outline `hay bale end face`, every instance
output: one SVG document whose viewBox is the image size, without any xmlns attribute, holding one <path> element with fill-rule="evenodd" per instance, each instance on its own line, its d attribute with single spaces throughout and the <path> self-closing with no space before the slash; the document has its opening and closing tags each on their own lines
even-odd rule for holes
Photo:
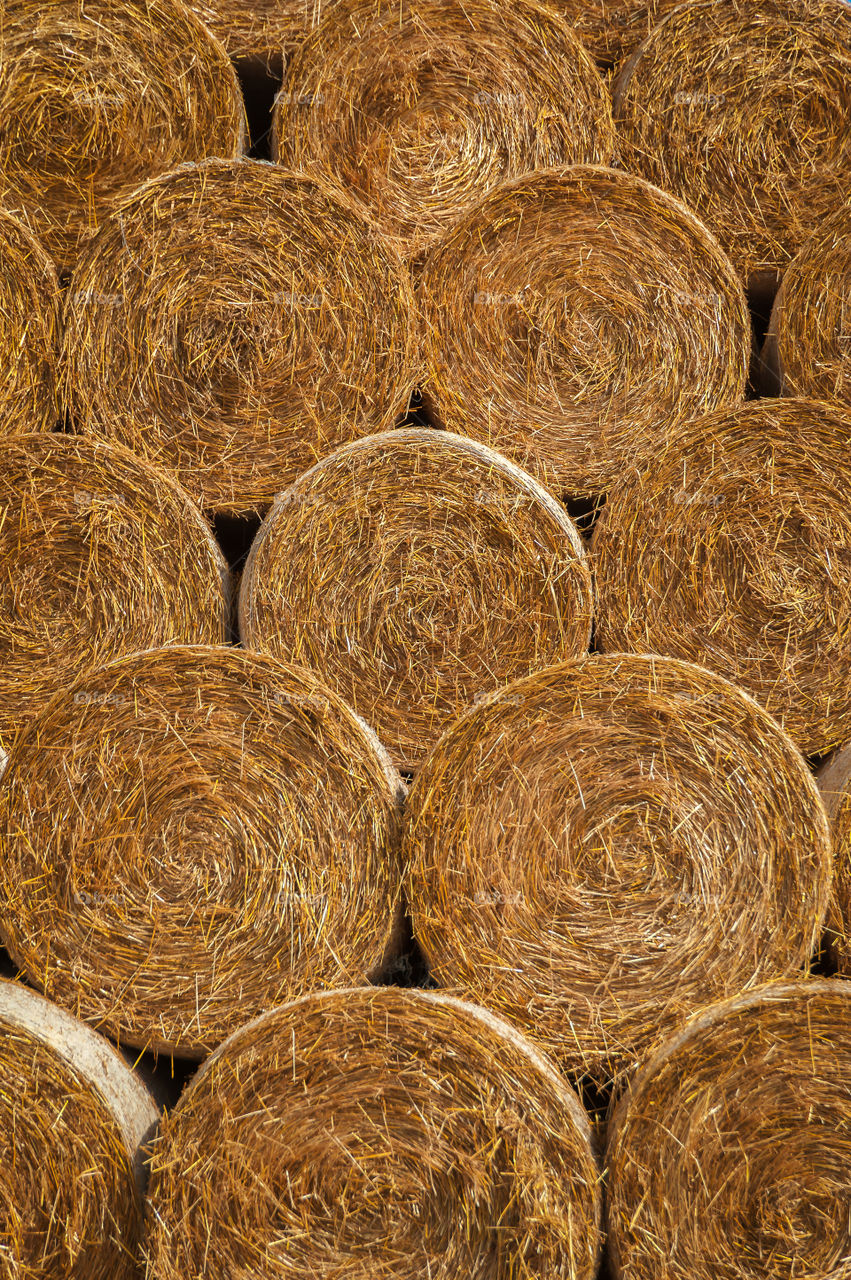
<svg viewBox="0 0 851 1280">
<path fill-rule="evenodd" d="M 758 285 L 771 275 L 776 280 L 813 230 L 848 198 L 848 172 L 851 165 L 851 7 L 839 0 L 704 0 L 679 6 L 655 27 L 622 69 L 612 90 L 624 164 L 687 202 L 717 236 L 744 278 Z"/>
<path fill-rule="evenodd" d="M 415 308 L 406 270 L 342 190 L 260 161 L 213 161 L 179 168 L 128 195 L 84 252 L 69 295 L 65 336 L 66 393 L 70 411 L 84 432 L 108 437 L 169 468 L 203 508 L 236 514 L 266 510 L 275 495 L 332 448 L 355 437 L 392 426 L 406 409 L 415 381 Z"/>
<path fill-rule="evenodd" d="M 81 244 L 105 216 L 118 193 L 183 161 L 241 154 L 245 144 L 245 116 L 237 79 L 226 53 L 195 14 L 172 0 L 45 0 L 36 7 L 26 0 L 4 0 L 0 42 L 0 200 L 5 208 L 22 215 L 36 231 L 63 274 L 73 270 Z"/>
<path fill-rule="evenodd" d="M 432 413 L 445 426 L 500 450 L 559 495 L 588 497 L 605 493 L 639 449 L 657 449 L 689 416 L 743 399 L 750 353 L 751 329 L 743 288 L 719 246 L 686 207 L 633 175 L 600 167 L 582 166 L 526 176 L 496 189 L 437 246 L 424 265 L 420 286 L 427 329 L 425 398 Z"/>
<path fill-rule="evenodd" d="M 47 432 L 0 439 L 0 745 L 7 749 L 16 732 L 36 714 L 56 689 L 66 687 L 82 668 L 107 661 L 125 651 L 161 644 L 196 641 L 223 643 L 228 638 L 232 605 L 232 583 L 226 563 L 203 517 L 169 476 L 115 445 Z"/>
<path fill-rule="evenodd" d="M 851 1058 L 851 985 L 840 981 L 816 980 L 769 986 L 706 1010 L 662 1047 L 644 1067 L 612 1117 L 608 1147 L 608 1250 L 614 1280 L 788 1280 L 789 1275 L 837 1280 L 846 1274 L 851 1243 L 847 1208 L 851 1187 L 851 1104 L 848 1088 Z"/>
<path fill-rule="evenodd" d="M 262 1274 L 268 1280 L 395 1277 L 494 1280 L 523 1275 L 562 1280 L 592 1280 L 599 1250 L 600 1186 L 588 1122 L 573 1091 L 518 1032 L 485 1010 L 429 993 L 386 989 L 317 994 L 273 1011 L 240 1030 L 203 1066 L 165 1124 L 155 1148 L 145 1224 L 149 1280 L 178 1280 L 202 1274 L 209 1256 L 223 1274 Z"/>
<path fill-rule="evenodd" d="M 321 675 L 370 723 L 400 768 L 414 769 L 453 716 L 496 686 L 588 649 L 591 621 L 591 583 L 579 534 L 566 513 L 533 479 L 490 449 L 447 432 L 407 429 L 375 436 L 336 451 L 279 496 L 252 548 L 242 582 L 239 607 L 241 636 L 247 646 L 301 662 Z"/>
<path fill-rule="evenodd" d="M 610 493 L 592 540 L 597 592 L 596 641 L 601 652 L 659 652 L 704 665 L 741 686 L 779 720 L 805 754 L 824 754 L 851 736 L 851 407 L 808 400 L 763 399 L 692 421 L 662 449 L 646 455 L 635 469 L 623 474 Z"/>
<path fill-rule="evenodd" d="M 56 384 L 60 331 L 60 296 L 58 280 L 52 261 L 25 225 L 0 210 L 0 362 L 4 371 L 0 389 L 0 435 L 53 428 L 60 416 Z"/>
<path fill-rule="evenodd" d="M 407 803 L 403 848 L 406 896 L 414 929 L 438 986 L 480 1001 L 525 1030 L 571 1075 L 620 1080 L 652 1043 L 703 1004 L 764 980 L 791 976 L 810 960 L 828 903 L 832 875 L 828 824 L 814 781 L 790 738 L 752 700 L 726 681 L 690 664 L 652 656 L 594 655 L 517 681 L 459 719 L 438 743 L 414 781 Z"/>
<path fill-rule="evenodd" d="M 292 59 L 274 114 L 273 154 L 283 165 L 329 174 L 362 200 L 405 258 L 415 261 L 490 189 L 529 170 L 576 163 L 610 163 L 616 147 L 609 95 L 588 53 L 555 10 L 530 0 L 515 0 L 509 7 L 498 0 L 477 0 L 473 6 L 438 0 L 336 0 Z"/>
<path fill-rule="evenodd" d="M 15 983 L 0 981 L 0 1257 L 5 1275 L 33 1280 L 137 1280 L 144 1186 L 141 1146 L 157 1120 L 157 1111 L 147 1091 L 106 1041 L 40 996 Z"/>
<path fill-rule="evenodd" d="M 0 787 L 0 935 L 17 963 L 45 994 L 123 1043 L 186 1057 L 202 1056 L 252 1016 L 307 990 L 366 981 L 389 940 L 399 890 L 398 831 L 399 780 L 373 736 L 338 698 L 307 673 L 232 647 L 178 646 L 131 655 L 85 675 L 53 700 L 12 751 Z"/>
</svg>

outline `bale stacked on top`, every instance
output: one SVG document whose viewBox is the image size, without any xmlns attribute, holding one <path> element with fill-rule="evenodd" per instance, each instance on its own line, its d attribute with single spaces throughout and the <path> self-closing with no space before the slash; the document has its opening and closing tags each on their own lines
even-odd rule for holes
<svg viewBox="0 0 851 1280">
<path fill-rule="evenodd" d="M 60 434 L 42 433 L 0 439 L 0 748 L 7 747 L 16 730 L 30 719 L 57 688 L 66 685 L 78 671 L 129 650 L 178 641 L 225 642 L 229 634 L 232 590 L 229 570 L 206 522 L 172 478 L 117 446 Z"/>
<path fill-rule="evenodd" d="M 258 59 L 275 71 L 282 70 L 288 55 L 300 44 L 315 24 L 323 8 L 323 0 L 191 0 L 191 5 L 235 60 Z"/>
<path fill-rule="evenodd" d="M 158 1116 L 147 1092 L 108 1042 L 36 994 L 15 983 L 0 981 L 0 1271 L 12 1280 L 132 1280 L 139 1275 L 137 1253 L 142 1221 L 143 1170 L 140 1149 Z"/>
<path fill-rule="evenodd" d="M 519 1032 L 484 1010 L 431 993 L 385 989 L 320 993 L 274 1010 L 239 1031 L 202 1067 L 164 1124 L 153 1153 L 146 1221 L 148 1280 L 180 1280 L 205 1274 L 212 1259 L 217 1274 L 263 1276 L 265 1280 L 374 1280 L 379 1276 L 430 1280 L 593 1279 L 599 1247 L 600 1188 L 588 1122 L 575 1094 Z"/>
<path fill-rule="evenodd" d="M 450 433 L 408 428 L 376 436 L 336 451 L 279 496 L 250 551 L 240 591 L 240 630 L 245 645 L 304 663 L 321 674 L 375 728 L 397 765 L 413 770 L 454 715 L 495 687 L 559 659 L 588 650 L 592 608 L 591 583 L 579 534 L 565 511 L 531 478 L 493 451 Z"/>
<path fill-rule="evenodd" d="M 556 12 L 531 0 L 478 0 L 474 6 L 439 0 L 336 0 L 293 58 L 276 105 L 272 152 L 282 164 L 329 173 L 362 199 L 406 258 L 416 259 L 488 191 L 504 180 L 536 168 L 577 163 L 609 163 L 615 144 L 609 95 L 588 53 Z"/>
<path fill-rule="evenodd" d="M 582 167 L 530 175 L 503 185 L 466 216 L 432 253 L 423 270 L 421 289 L 428 329 L 426 401 L 435 417 L 448 427 L 497 447 L 559 494 L 603 494 L 640 447 L 657 448 L 688 416 L 743 399 L 752 333 L 743 288 L 716 242 L 682 204 L 635 177 L 608 168 Z"/>
<path fill-rule="evenodd" d="M 4 0 L 0 28 L 0 205 L 25 215 L 64 274 L 74 267 L 81 241 L 101 220 L 119 191 L 184 160 L 242 153 L 245 140 L 244 110 L 236 76 L 225 52 L 201 21 L 175 0 L 46 0 L 35 6 L 28 0 Z"/>
<path fill-rule="evenodd" d="M 839 400 L 851 407 L 851 196 L 849 192 L 849 202 L 821 223 L 787 269 L 774 303 L 762 358 L 764 368 L 771 381 L 766 390 L 777 390 L 784 395 L 808 395 Z"/>
<path fill-rule="evenodd" d="M 15 746 L 0 784 L 0 934 L 16 962 L 47 995 L 127 1044 L 188 1056 L 203 1055 L 250 1017 L 305 990 L 363 981 L 388 944 L 398 887 L 397 808 L 401 784 L 371 733 L 338 698 L 308 673 L 230 647 L 177 646 L 129 656 L 85 674 L 55 698 Z"/>
<path fill-rule="evenodd" d="M 170 468 L 202 507 L 242 513 L 267 507 L 275 494 L 336 445 L 370 431 L 391 427 L 407 406 L 415 379 L 413 301 L 406 270 L 342 190 L 261 162 L 213 162 L 183 166 L 126 196 L 82 256 L 69 299 L 65 336 L 66 395 L 82 430 L 107 436 Z"/>
<path fill-rule="evenodd" d="M 0 365 L 4 374 L 0 386 L 0 435 L 52 428 L 60 414 L 56 391 L 56 367 L 58 358 L 60 301 L 58 279 L 52 262 L 26 226 L 10 215 L 0 212 Z"/>
<path fill-rule="evenodd" d="M 780 721 L 805 754 L 825 753 L 851 736 L 851 409 L 811 400 L 760 400 L 693 421 L 661 450 L 647 453 L 635 470 L 625 473 L 611 491 L 593 539 L 597 594 L 596 640 L 601 651 L 659 652 L 700 663 L 740 685 Z"/>
<path fill-rule="evenodd" d="M 818 784 L 831 826 L 834 858 L 833 896 L 827 922 L 830 953 L 840 973 L 851 976 L 851 745 L 846 743 L 820 767 L 817 777 Z"/>
<path fill-rule="evenodd" d="M 442 738 L 415 780 L 408 801 L 404 841 L 405 891 L 413 926 L 438 985 L 471 995 L 529 1032 L 567 1071 L 600 1079 L 622 1076 L 654 1040 L 702 1004 L 767 979 L 792 975 L 811 956 L 828 902 L 832 874 L 827 819 L 805 762 L 775 721 L 730 683 L 693 665 L 651 656 L 594 656 L 519 680 L 459 719 Z"/>
<path fill-rule="evenodd" d="M 718 237 L 741 273 L 757 288 L 771 287 L 815 226 L 848 198 L 848 171 L 851 164 L 851 7 L 840 0 L 704 0 L 682 5 L 658 24 L 622 69 L 612 91 L 625 164 L 690 204 Z"/>
<path fill-rule="evenodd" d="M 611 1121 L 608 1149 L 608 1246 L 613 1280 L 789 1280 L 845 1280 L 851 1248 L 848 1205 L 851 1194 L 851 1101 L 848 1088 L 851 1059 L 851 985 L 823 980 L 769 986 L 704 1011 L 645 1065 Z"/>
</svg>

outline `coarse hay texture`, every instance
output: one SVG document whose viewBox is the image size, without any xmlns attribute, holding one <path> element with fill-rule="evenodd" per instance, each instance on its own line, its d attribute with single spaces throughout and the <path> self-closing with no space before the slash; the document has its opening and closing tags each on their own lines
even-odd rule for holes
<svg viewBox="0 0 851 1280">
<path fill-rule="evenodd" d="M 739 684 L 780 721 L 804 754 L 824 754 L 851 736 L 851 407 L 804 399 L 763 399 L 692 421 L 661 449 L 647 455 L 615 484 L 593 533 L 593 559 L 597 597 L 595 640 L 601 652 L 659 652 L 701 664 Z"/>
<path fill-rule="evenodd" d="M 177 0 L 44 0 L 36 6 L 29 0 L 2 0 L 0 7 L 0 205 L 24 217 L 43 242 L 62 275 L 72 271 L 82 242 L 98 225 L 120 192 L 182 161 L 241 154 L 246 143 L 244 109 L 236 75 L 226 52 L 201 21 Z"/>
<path fill-rule="evenodd" d="M 58 279 L 52 261 L 26 226 L 14 217 L 0 211 L 0 365 L 4 373 L 0 389 L 0 436 L 43 429 L 50 430 L 60 417 L 56 387 L 61 309 Z"/>
<path fill-rule="evenodd" d="M 0 438 L 0 747 L 7 750 L 16 733 L 39 711 L 55 690 L 66 686 L 79 672 L 127 651 L 175 642 L 223 643 L 228 639 L 233 605 L 231 574 L 205 520 L 172 478 L 119 446 L 58 433 L 47 432 Z"/>
<path fill-rule="evenodd" d="M 342 442 L 392 426 L 407 408 L 417 375 L 415 307 L 407 270 L 344 191 L 316 178 L 287 173 L 273 164 L 247 160 L 184 165 L 126 196 L 83 255 L 67 302 L 65 338 L 65 389 L 70 411 L 82 431 L 112 438 L 170 469 L 203 508 L 233 513 L 264 511 L 275 494 Z"/>
<path fill-rule="evenodd" d="M 427 259 L 420 283 L 426 330 L 424 397 L 434 421 L 499 449 L 561 496 L 588 496 L 604 494 L 638 449 L 659 447 L 689 416 L 744 399 L 752 333 L 743 287 L 715 240 L 680 202 L 630 174 L 594 165 L 530 174 L 502 185 L 459 222 Z"/>
<path fill-rule="evenodd" d="M 844 1280 L 851 1251 L 848 1204 L 851 1187 L 851 1101 L 847 1084 L 851 1067 L 851 984 L 823 979 L 770 985 L 704 1011 L 645 1064 L 611 1121 L 606 1163 L 608 1170 L 608 1252 L 614 1280 Z"/>
<path fill-rule="evenodd" d="M 283 71 L 287 59 L 312 29 L 327 6 L 329 0 L 191 0 L 190 6 L 203 20 L 235 60 L 256 59 L 273 69 Z"/>
<path fill-rule="evenodd" d="M 764 391 L 789 396 L 809 396 L 838 400 L 851 408 L 851 196 L 848 202 L 818 225 L 787 269 L 774 303 L 762 355 Z"/>
<path fill-rule="evenodd" d="M 683 0 L 593 0 L 553 0 L 553 5 L 568 23 L 593 55 L 600 66 L 609 69 L 616 67 L 639 45 L 665 13 L 681 4 Z"/>
<path fill-rule="evenodd" d="M 135 1280 L 141 1275 L 138 1251 L 142 1224 L 141 1146 L 157 1120 L 157 1111 L 147 1092 L 107 1042 L 36 994 L 15 983 L 0 981 L 0 1273 L 9 1280 Z"/>
<path fill-rule="evenodd" d="M 834 864 L 833 894 L 826 922 L 827 930 L 826 938 L 829 957 L 840 974 L 851 977 L 851 744 L 845 743 L 824 762 L 818 770 L 817 781 L 830 824 L 833 844 Z"/>
<path fill-rule="evenodd" d="M 624 165 L 686 201 L 717 236 L 745 280 L 781 274 L 811 232 L 848 197 L 848 173 L 851 166 L 851 7 L 842 0 L 704 0 L 679 6 L 656 26 L 621 70 L 612 91 Z"/>
<path fill-rule="evenodd" d="M 57 696 L 14 747 L 0 785 L 0 935 L 16 963 L 47 996 L 125 1044 L 188 1057 L 201 1057 L 249 1018 L 306 990 L 364 982 L 383 956 L 399 891 L 398 822 L 402 785 L 375 739 L 343 702 L 307 672 L 233 647 L 175 646 L 128 656 L 84 675 Z"/>
<path fill-rule="evenodd" d="M 609 93 L 588 52 L 554 9 L 531 0 L 477 0 L 471 5 L 439 0 L 336 0 L 292 59 L 274 112 L 273 154 L 283 165 L 329 173 L 363 201 L 404 256 L 414 263 L 486 193 L 505 180 L 534 169 L 577 163 L 610 163 L 616 146 Z"/>
<path fill-rule="evenodd" d="M 406 897 L 414 930 L 438 986 L 480 1001 L 525 1030 L 572 1076 L 603 1082 L 622 1079 L 650 1045 L 701 1005 L 766 980 L 791 976 L 810 960 L 828 903 L 832 871 L 828 824 L 813 777 L 789 738 L 752 700 L 726 681 L 694 665 L 647 655 L 591 656 L 519 680 L 459 718 L 434 749 L 410 789 L 403 839 Z"/>
<path fill-rule="evenodd" d="M 454 716 L 497 686 L 589 648 L 592 610 L 591 580 L 579 532 L 562 507 L 530 477 L 495 452 L 451 433 L 412 428 L 375 436 L 337 450 L 278 497 L 252 547 L 242 580 L 239 604 L 240 630 L 244 645 L 298 661 L 317 671 L 371 724 L 399 767 L 414 770 Z"/>
<path fill-rule="evenodd" d="M 515 1029 L 482 1009 L 430 993 L 386 988 L 317 994 L 275 1010 L 237 1032 L 202 1068 L 167 1119 L 154 1149 L 146 1222 L 147 1280 L 202 1280 L 213 1257 L 218 1275 L 262 1275 L 265 1280 L 327 1280 L 344 1275 L 356 1280 L 593 1280 L 599 1251 L 600 1180 L 587 1119 L 574 1092 Z"/>
</svg>

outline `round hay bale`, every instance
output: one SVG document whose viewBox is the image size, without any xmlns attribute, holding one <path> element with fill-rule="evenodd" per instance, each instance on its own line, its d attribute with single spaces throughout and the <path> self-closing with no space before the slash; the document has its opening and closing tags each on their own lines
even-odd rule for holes
<svg viewBox="0 0 851 1280">
<path fill-rule="evenodd" d="M 147 1091 L 108 1042 L 48 1001 L 16 983 L 0 980 L 0 1259 L 3 1275 L 13 1280 L 133 1280 L 138 1276 L 138 1254 L 145 1178 L 140 1147 L 157 1121 L 157 1111 Z"/>
<path fill-rule="evenodd" d="M 273 156 L 286 166 L 329 174 L 359 196 L 406 259 L 417 259 L 492 188 L 529 170 L 576 163 L 609 163 L 616 149 L 609 94 L 591 58 L 558 13 L 531 0 L 478 0 L 473 7 L 443 0 L 336 0 L 292 59 L 274 114 Z"/>
<path fill-rule="evenodd" d="M 845 744 L 823 763 L 817 774 L 818 785 L 831 827 L 834 856 L 834 870 L 833 893 L 826 923 L 829 954 L 834 966 L 842 974 L 851 976 L 851 744 Z"/>
<path fill-rule="evenodd" d="M 608 69 L 618 66 L 642 41 L 666 12 L 682 4 L 684 0 L 555 0 L 554 5 L 593 55 L 600 66 Z"/>
<path fill-rule="evenodd" d="M 413 297 L 405 268 L 345 193 L 320 181 L 256 161 L 212 161 L 180 167 L 127 195 L 81 257 L 67 307 L 64 352 L 68 403 L 82 430 L 107 436 L 170 468 L 202 507 L 236 513 L 267 509 L 273 496 L 337 444 L 392 425 L 406 408 L 416 379 Z"/>
<path fill-rule="evenodd" d="M 591 582 L 580 537 L 568 515 L 533 479 L 489 449 L 453 434 L 413 428 L 375 436 L 339 449 L 279 495 L 250 551 L 241 585 L 239 611 L 241 635 L 246 646 L 291 658 L 319 672 L 375 729 L 396 763 L 413 770 L 457 713 L 496 686 L 588 649 L 592 610 Z"/>
<path fill-rule="evenodd" d="M 763 390 L 789 396 L 812 396 L 840 401 L 851 407 L 851 202 L 824 221 L 805 244 L 786 271 L 774 303 L 762 356 L 767 383 Z"/>
<path fill-rule="evenodd" d="M 307 672 L 231 647 L 175 646 L 131 655 L 85 674 L 56 696 L 12 750 L 0 787 L 0 934 L 15 962 L 44 993 L 125 1044 L 186 1057 L 202 1056 L 251 1017 L 311 988 L 364 982 L 384 954 L 398 894 L 397 837 L 401 783 L 373 736 L 343 702 Z"/>
<path fill-rule="evenodd" d="M 0 434 L 12 434 L 40 429 L 51 430 L 60 415 L 56 390 L 56 368 L 58 360 L 60 308 L 59 284 L 53 263 L 25 225 L 0 210 L 0 361 L 3 371 L 3 380 L 0 386 Z"/>
<path fill-rule="evenodd" d="M 706 666 L 741 686 L 782 723 L 804 754 L 823 754 L 851 736 L 851 409 L 816 401 L 763 399 L 697 419 L 615 484 L 593 534 L 593 559 L 597 589 L 596 642 L 601 652 L 661 652 Z"/>
<path fill-rule="evenodd" d="M 149 1280 L 179 1280 L 204 1273 L 205 1257 L 214 1257 L 221 1274 L 252 1274 L 271 1280 L 429 1276 L 431 1280 L 506 1280 L 510 1277 L 593 1280 L 599 1248 L 600 1179 L 588 1122 L 576 1095 L 524 1037 L 505 1022 L 469 1004 L 424 992 L 387 989 L 320 993 L 272 1011 L 239 1031 L 202 1067 L 165 1123 L 155 1148 L 146 1217 L 146 1248 Z"/>
<path fill-rule="evenodd" d="M 61 274 L 72 271 L 82 242 L 97 226 L 121 190 L 131 188 L 150 175 L 170 169 L 180 161 L 241 154 L 245 144 L 245 117 L 238 81 L 226 53 L 200 20 L 177 0 L 47 0 L 35 6 L 28 0 L 4 0 L 0 42 L 0 205 L 25 216 L 55 260 Z"/>
<path fill-rule="evenodd" d="M 820 980 L 771 985 L 705 1010 L 648 1061 L 613 1115 L 608 1145 L 608 1247 L 613 1280 L 788 1280 L 789 1276 L 841 1280 L 847 1275 L 851 1235 L 847 1211 L 851 1185 L 851 1117 L 848 1082 L 851 1067 L 851 986 L 844 982 Z"/>
<path fill-rule="evenodd" d="M 191 5 L 235 60 L 256 60 L 279 73 L 283 71 L 286 60 L 314 26 L 323 7 L 323 0 L 191 0 Z"/>
<path fill-rule="evenodd" d="M 717 236 L 742 276 L 757 286 L 778 277 L 815 227 L 848 197 L 848 172 L 851 165 L 851 6 L 836 0 L 706 0 L 682 5 L 660 21 L 622 69 L 612 90 L 624 165 L 686 201 Z"/>
<path fill-rule="evenodd" d="M 0 439 L 0 747 L 7 747 L 17 729 L 33 717 L 56 689 L 68 683 L 78 671 L 129 650 L 178 641 L 227 641 L 233 604 L 230 572 L 205 520 L 171 478 L 119 447 L 56 433 L 40 433 Z"/>
<path fill-rule="evenodd" d="M 814 780 L 788 736 L 752 700 L 726 681 L 694 665 L 650 655 L 592 656 L 519 680 L 458 719 L 434 749 L 409 792 L 403 841 L 405 892 L 413 927 L 438 985 L 479 1000 L 527 1031 L 567 1072 L 601 1081 L 622 1076 L 653 1041 L 701 1005 L 767 979 L 790 976 L 810 959 L 826 909 L 832 876 L 828 825 Z"/>
<path fill-rule="evenodd" d="M 750 321 L 742 285 L 715 241 L 683 205 L 634 176 L 602 167 L 580 166 L 563 171 L 532 174 L 501 186 L 465 217 L 431 254 L 422 272 L 421 290 L 427 329 L 425 400 L 436 421 L 500 450 L 559 494 L 583 496 L 603 494 L 640 447 L 657 448 L 688 416 L 743 399 L 750 355 Z"/>
</svg>

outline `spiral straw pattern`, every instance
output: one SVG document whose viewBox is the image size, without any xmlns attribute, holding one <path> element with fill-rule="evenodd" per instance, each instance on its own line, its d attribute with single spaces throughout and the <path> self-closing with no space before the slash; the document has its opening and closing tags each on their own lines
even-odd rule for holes
<svg viewBox="0 0 851 1280">
<path fill-rule="evenodd" d="M 827 906 L 831 882 L 831 852 L 826 816 L 806 763 L 774 720 L 730 683 L 692 664 L 649 656 L 592 656 L 519 680 L 458 719 L 434 749 L 410 790 L 403 842 L 405 892 L 413 926 L 439 987 L 479 1000 L 526 1031 L 572 1076 L 621 1080 L 647 1048 L 701 1005 L 763 981 L 793 975 L 811 956 Z"/>
<path fill-rule="evenodd" d="M 510 1280 L 593 1280 L 599 1245 L 599 1178 L 587 1119 L 573 1091 L 517 1031 L 482 1009 L 424 992 L 387 989 L 315 994 L 273 1011 L 238 1031 L 202 1068 L 165 1122 L 154 1152 L 146 1219 L 149 1280 L 186 1280 L 204 1275 L 213 1257 L 218 1274 L 263 1276 L 265 1280 L 328 1280 L 345 1275 L 348 1280 Z"/>
<path fill-rule="evenodd" d="M 56 391 L 60 316 L 60 294 L 55 268 L 45 252 L 23 223 L 0 210 L 0 355 L 4 376 L 0 391 L 0 435 L 52 428 L 60 415 Z"/>
</svg>

